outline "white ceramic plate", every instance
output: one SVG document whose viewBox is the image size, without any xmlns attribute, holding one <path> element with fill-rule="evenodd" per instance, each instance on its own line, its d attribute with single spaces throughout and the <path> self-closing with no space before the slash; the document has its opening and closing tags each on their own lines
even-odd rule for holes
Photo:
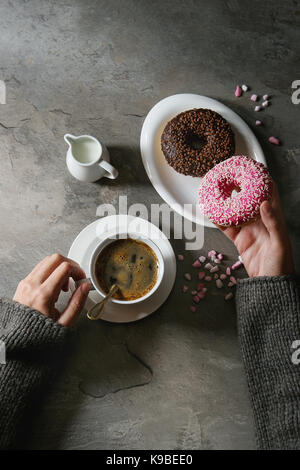
<svg viewBox="0 0 300 470">
<path fill-rule="evenodd" d="M 157 103 L 149 112 L 143 124 L 140 140 L 140 146 L 143 163 L 149 178 L 155 189 L 170 206 L 181 215 L 196 223 L 211 227 L 216 227 L 206 218 L 199 214 L 197 203 L 199 189 L 201 178 L 186 176 L 178 173 L 168 165 L 162 152 L 160 141 L 163 130 L 168 121 L 181 112 L 194 108 L 208 108 L 221 114 L 230 124 L 234 132 L 236 144 L 235 155 L 246 155 L 266 165 L 266 161 L 261 146 L 252 131 L 239 115 L 223 104 L 213 99 L 204 96 L 193 94 L 178 94 L 166 98 Z M 191 207 L 184 210 L 184 204 L 190 204 Z"/>
<path fill-rule="evenodd" d="M 176 272 L 176 263 L 174 251 L 167 237 L 153 224 L 143 219 L 125 215 L 119 215 L 115 216 L 109 216 L 95 221 L 83 229 L 75 239 L 68 253 L 68 257 L 78 262 L 84 270 L 87 276 L 90 277 L 89 266 L 89 261 L 92 253 L 101 240 L 107 236 L 107 226 L 112 232 L 116 226 L 121 230 L 127 231 L 128 223 L 136 225 L 136 231 L 147 236 L 151 233 L 151 237 L 155 242 L 160 250 L 164 260 L 164 275 L 161 284 L 152 296 L 137 304 L 125 305 L 116 304 L 108 302 L 103 315 L 101 319 L 111 322 L 120 323 L 132 322 L 143 318 L 154 312 L 165 302 L 171 291 L 175 280 Z M 90 291 L 85 307 L 88 309 L 103 298 L 95 291 Z"/>
</svg>

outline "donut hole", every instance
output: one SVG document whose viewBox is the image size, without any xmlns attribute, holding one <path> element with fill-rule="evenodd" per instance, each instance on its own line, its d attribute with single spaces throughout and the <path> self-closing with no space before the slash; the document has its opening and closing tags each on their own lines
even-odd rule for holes
<svg viewBox="0 0 300 470">
<path fill-rule="evenodd" d="M 228 177 L 226 178 L 220 179 L 218 183 L 219 189 L 224 198 L 232 198 L 236 197 L 241 190 L 241 188 L 238 184 L 237 182 L 232 179 L 228 179 Z"/>
<path fill-rule="evenodd" d="M 207 143 L 204 137 L 199 137 L 197 134 L 193 133 L 189 133 L 187 137 L 187 142 L 190 147 L 194 150 L 201 150 L 206 144 Z"/>
<path fill-rule="evenodd" d="M 237 186 L 235 186 L 232 190 L 230 196 L 231 198 L 236 197 L 241 190 L 241 188 Z"/>
</svg>

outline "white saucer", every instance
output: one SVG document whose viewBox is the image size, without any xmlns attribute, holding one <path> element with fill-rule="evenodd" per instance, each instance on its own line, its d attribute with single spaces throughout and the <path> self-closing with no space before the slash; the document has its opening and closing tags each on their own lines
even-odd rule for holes
<svg viewBox="0 0 300 470">
<path fill-rule="evenodd" d="M 204 96 L 193 94 L 177 94 L 166 98 L 157 103 L 149 112 L 143 124 L 140 140 L 140 146 L 143 163 L 149 178 L 155 189 L 166 202 L 176 211 L 183 216 L 183 208 L 184 204 L 191 204 L 190 208 L 186 208 L 184 216 L 194 222 L 210 227 L 216 227 L 209 220 L 196 212 L 198 194 L 201 178 L 196 178 L 179 174 L 171 167 L 167 163 L 161 149 L 160 139 L 164 128 L 168 121 L 181 112 L 194 108 L 209 108 L 221 114 L 229 123 L 234 131 L 236 143 L 235 151 L 235 155 L 246 155 L 266 165 L 266 161 L 261 146 L 252 131 L 239 115 L 234 112 L 229 108 L 216 100 Z"/>
<path fill-rule="evenodd" d="M 151 297 L 137 304 L 133 304 L 128 306 L 116 304 L 108 302 L 103 315 L 102 319 L 110 322 L 119 323 L 125 323 L 139 320 L 149 315 L 154 312 L 165 302 L 171 291 L 175 280 L 176 272 L 176 262 L 173 249 L 167 237 L 160 231 L 158 227 L 143 219 L 125 215 L 118 215 L 101 218 L 95 221 L 83 229 L 75 239 L 68 253 L 68 257 L 78 262 L 84 270 L 87 276 L 90 277 L 89 266 L 89 262 L 91 254 L 102 238 L 106 237 L 101 229 L 106 230 L 107 227 L 113 231 L 114 227 L 127 229 L 128 223 L 137 222 L 137 231 L 143 234 L 153 234 L 155 242 L 161 251 L 164 261 L 164 276 L 160 286 Z M 89 309 L 96 303 L 101 301 L 102 297 L 95 291 L 90 291 L 85 307 Z"/>
</svg>

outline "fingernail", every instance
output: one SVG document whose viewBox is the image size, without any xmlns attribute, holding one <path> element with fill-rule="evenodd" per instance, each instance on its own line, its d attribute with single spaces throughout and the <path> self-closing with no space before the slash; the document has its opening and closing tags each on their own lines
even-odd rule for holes
<svg viewBox="0 0 300 470">
<path fill-rule="evenodd" d="M 86 283 L 83 283 L 81 287 L 82 287 L 82 289 L 83 293 L 88 294 L 88 293 L 90 290 L 90 285 L 87 281 Z"/>
</svg>

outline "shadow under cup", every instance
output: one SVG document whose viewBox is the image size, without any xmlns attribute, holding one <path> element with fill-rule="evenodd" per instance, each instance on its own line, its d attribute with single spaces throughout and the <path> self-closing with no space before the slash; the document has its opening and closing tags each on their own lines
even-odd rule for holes
<svg viewBox="0 0 300 470">
<path fill-rule="evenodd" d="M 140 297 L 130 300 L 124 300 L 112 298 L 109 300 L 117 304 L 126 304 L 126 305 L 138 303 L 144 301 L 154 294 L 162 282 L 164 271 L 164 261 L 160 250 L 154 241 L 137 233 L 119 233 L 115 235 L 111 235 L 106 239 L 101 241 L 92 254 L 90 264 L 90 274 L 92 282 L 97 292 L 104 298 L 107 294 L 100 285 L 97 278 L 96 267 L 96 262 L 104 249 L 114 242 L 121 240 L 131 239 L 134 241 L 141 242 L 148 246 L 155 254 L 157 261 L 157 277 L 154 285 L 147 293 Z"/>
</svg>

